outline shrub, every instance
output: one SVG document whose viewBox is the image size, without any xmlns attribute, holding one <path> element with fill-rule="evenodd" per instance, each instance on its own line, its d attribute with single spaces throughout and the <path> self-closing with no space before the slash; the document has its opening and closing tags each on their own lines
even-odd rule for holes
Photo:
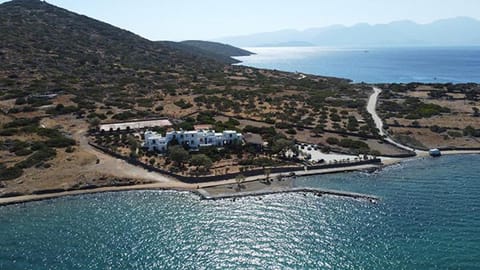
<svg viewBox="0 0 480 270">
<path fill-rule="evenodd" d="M 63 148 L 75 145 L 77 143 L 73 139 L 65 137 L 57 137 L 50 139 L 45 142 L 47 146 L 57 148 Z"/>
<path fill-rule="evenodd" d="M 208 170 L 210 169 L 213 163 L 212 161 L 207 155 L 203 154 L 196 154 L 198 155 L 193 155 L 191 159 L 190 164 L 194 166 L 199 166 L 203 167 Z"/>
<path fill-rule="evenodd" d="M 292 128 L 292 125 L 288 123 L 283 122 L 279 122 L 275 124 L 275 127 L 281 129 L 288 129 Z"/>
<path fill-rule="evenodd" d="M 442 133 L 446 131 L 447 129 L 444 127 L 440 127 L 437 125 L 433 125 L 435 126 L 431 126 L 430 129 L 433 132 L 438 133 Z"/>
<path fill-rule="evenodd" d="M 45 147 L 38 150 L 25 160 L 17 164 L 16 167 L 24 169 L 32 167 L 37 165 L 52 158 L 56 156 L 56 151 L 51 148 Z"/>
<path fill-rule="evenodd" d="M 33 151 L 31 149 L 27 148 L 22 148 L 15 151 L 15 155 L 20 156 L 26 156 L 30 155 Z"/>
<path fill-rule="evenodd" d="M 338 139 L 333 137 L 328 137 L 330 138 L 327 138 L 326 142 L 331 145 L 336 145 L 340 142 L 339 141 Z"/>
<path fill-rule="evenodd" d="M 169 147 L 168 152 L 168 158 L 175 162 L 180 166 L 190 158 L 188 151 L 185 150 L 182 146 L 177 145 Z"/>
<path fill-rule="evenodd" d="M 1 168 L 0 166 L 0 180 L 11 180 L 15 179 L 19 177 L 23 174 L 23 169 L 16 166 L 8 168 Z"/>
<path fill-rule="evenodd" d="M 479 137 L 480 135 L 480 131 L 476 129 L 469 125 L 469 126 L 466 127 L 463 131 L 464 136 L 470 136 Z"/>
<path fill-rule="evenodd" d="M 112 116 L 112 119 L 121 120 L 126 120 L 128 119 L 133 118 L 137 115 L 136 114 L 129 111 L 124 111 L 126 112 L 123 112 L 116 114 Z"/>
<path fill-rule="evenodd" d="M 331 115 L 330 113 L 330 119 L 335 122 L 339 122 L 341 121 L 341 117 L 337 114 L 336 113 L 332 113 Z"/>
<path fill-rule="evenodd" d="M 182 109 L 187 109 L 193 107 L 193 105 L 191 103 L 187 102 L 183 99 L 179 99 L 181 100 L 174 102 L 174 104 Z"/>
<path fill-rule="evenodd" d="M 355 149 L 369 149 L 369 145 L 364 142 L 350 139 L 342 139 L 339 143 L 339 145 L 346 148 Z"/>
<path fill-rule="evenodd" d="M 288 134 L 294 135 L 297 134 L 296 130 L 292 128 L 290 128 L 285 132 Z"/>
<path fill-rule="evenodd" d="M 16 128 L 28 126 L 37 126 L 40 120 L 39 118 L 20 118 L 12 121 L 3 125 L 4 128 Z"/>
<path fill-rule="evenodd" d="M 1 129 L 0 132 L 0 136 L 12 136 L 18 133 L 19 131 L 17 129 L 11 128 L 7 128 L 9 129 Z"/>
<path fill-rule="evenodd" d="M 464 135 L 460 132 L 452 131 L 448 131 L 447 133 L 450 137 L 457 138 L 461 137 Z"/>
<path fill-rule="evenodd" d="M 65 106 L 62 104 L 57 104 L 55 108 L 51 108 L 47 110 L 46 111 L 47 114 L 57 115 L 70 114 L 79 111 L 79 108 L 76 106 Z"/>
</svg>

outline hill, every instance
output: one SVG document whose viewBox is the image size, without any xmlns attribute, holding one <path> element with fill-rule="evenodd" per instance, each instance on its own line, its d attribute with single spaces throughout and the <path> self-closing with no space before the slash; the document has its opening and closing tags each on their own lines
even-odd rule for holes
<svg viewBox="0 0 480 270">
<path fill-rule="evenodd" d="M 249 56 L 253 54 L 254 53 L 226 44 L 224 44 L 215 42 L 196 40 L 190 40 L 181 42 L 182 43 L 193 47 L 213 53 L 222 55 L 226 57 L 241 56 Z"/>
<path fill-rule="evenodd" d="M 230 55 L 227 50 L 223 49 L 228 47 L 227 46 L 231 47 L 231 52 L 236 51 L 241 49 L 231 46 L 218 43 L 212 42 L 217 48 L 218 46 L 219 52 L 211 49 L 205 49 L 200 46 L 193 46 L 189 44 L 183 42 L 163 41 L 154 42 L 161 46 L 166 46 L 172 48 L 172 49 L 181 51 L 188 55 L 189 54 L 193 54 L 197 56 L 205 59 L 209 59 L 214 60 L 220 63 L 227 64 L 233 64 L 241 62 L 231 57 L 235 55 Z"/>
<path fill-rule="evenodd" d="M 475 46 L 480 45 L 480 36 L 472 34 L 480 31 L 480 21 L 470 18 L 462 17 L 436 21 L 428 24 L 419 24 L 409 21 L 398 21 L 386 24 L 380 24 L 372 25 L 364 23 L 358 24 L 348 27 L 340 25 L 318 28 L 313 28 L 302 31 L 292 30 L 284 30 L 266 33 L 261 33 L 243 36 L 222 38 L 217 41 L 221 42 L 225 42 L 233 45 L 246 47 L 251 46 L 263 46 L 267 44 L 270 46 L 283 46 L 288 43 L 305 45 L 324 46 L 358 47 L 361 46 L 421 46 Z"/>
<path fill-rule="evenodd" d="M 38 0 L 15 0 L 0 5 L 0 33 L 2 44 L 0 51 L 0 57 L 2 64 L 0 68 L 0 87 L 3 87 L 3 98 L 27 96 L 35 92 L 42 92 L 62 89 L 78 95 L 84 94 L 97 102 L 117 100 L 112 95 L 118 96 L 120 92 L 131 93 L 147 93 L 154 90 L 180 88 L 183 80 L 173 80 L 171 73 L 180 74 L 203 74 L 207 77 L 223 70 L 225 65 L 238 62 L 232 58 L 210 52 L 180 43 L 164 41 L 160 42 L 152 42 L 135 34 L 100 21 L 83 16 Z"/>
<path fill-rule="evenodd" d="M 191 103 L 196 94 L 215 94 L 235 87 L 242 92 L 249 92 L 259 88 L 269 88 L 271 84 L 278 88 L 286 83 L 295 85 L 299 83 L 295 74 L 277 72 L 277 76 L 267 75 L 264 71 L 229 65 L 235 61 L 228 56 L 232 54 L 246 54 L 247 52 L 227 45 L 193 41 L 181 43 L 166 41 L 153 42 L 128 31 L 113 26 L 66 10 L 38 0 L 15 0 L 0 5 L 0 34 L 3 42 L 0 52 L 2 63 L 0 67 L 0 98 L 4 100 L 15 99 L 23 99 L 36 93 L 55 92 L 67 93 L 74 96 L 69 102 L 74 103 L 80 112 L 104 106 L 109 113 L 119 114 L 127 110 L 129 112 L 113 119 L 123 119 L 170 113 L 170 104 L 165 104 L 168 96 L 172 103 L 182 98 Z M 311 83 L 321 82 L 319 89 L 336 88 L 339 82 L 348 82 L 340 79 L 315 78 Z M 36 107 L 28 106 L 13 110 L 34 111 Z M 295 89 L 309 90 L 308 88 L 295 86 Z M 287 80 L 279 84 L 278 77 Z M 44 102 L 39 102 L 36 106 L 42 106 Z"/>
</svg>

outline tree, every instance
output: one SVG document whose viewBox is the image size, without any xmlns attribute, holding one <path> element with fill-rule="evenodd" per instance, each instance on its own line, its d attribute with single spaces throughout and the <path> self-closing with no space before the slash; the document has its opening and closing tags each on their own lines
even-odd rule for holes
<svg viewBox="0 0 480 270">
<path fill-rule="evenodd" d="M 264 173 L 266 177 L 266 181 L 268 181 L 270 177 L 271 169 L 270 168 L 266 168 L 264 171 Z"/>
<path fill-rule="evenodd" d="M 333 145 L 337 145 L 339 142 L 340 141 L 336 138 L 332 137 L 328 137 L 326 141 L 328 144 Z"/>
<path fill-rule="evenodd" d="M 470 125 L 466 127 L 463 131 L 464 136 L 477 136 L 477 131 Z"/>
<path fill-rule="evenodd" d="M 173 161 L 179 166 L 182 166 L 189 158 L 190 157 L 188 151 L 186 151 L 183 147 L 178 145 L 174 145 L 174 146 L 169 147 L 168 153 L 168 157 Z"/>
<path fill-rule="evenodd" d="M 197 154 L 192 157 L 190 163 L 191 165 L 199 167 L 203 167 L 204 169 L 208 171 L 211 167 L 213 163 L 211 159 L 207 156 L 204 154 Z"/>
<path fill-rule="evenodd" d="M 242 174 L 238 174 L 235 179 L 236 183 L 237 183 L 237 187 L 238 191 L 240 191 L 242 187 L 242 184 L 245 180 L 245 176 Z"/>
<path fill-rule="evenodd" d="M 315 135 L 316 136 L 320 136 L 318 135 L 324 132 L 325 125 L 323 124 L 318 124 L 320 125 L 316 125 L 313 130 L 313 132 Z"/>
<path fill-rule="evenodd" d="M 155 163 L 156 162 L 154 158 L 151 158 L 149 161 L 149 162 L 152 167 Z"/>
<path fill-rule="evenodd" d="M 88 120 L 91 130 L 92 129 L 94 129 L 98 127 L 98 126 L 101 122 L 99 118 L 97 117 L 95 117 Z"/>
<path fill-rule="evenodd" d="M 139 145 L 138 144 L 137 140 L 132 136 L 128 136 L 127 138 L 127 142 L 130 148 L 131 152 L 135 152 L 136 154 Z"/>
<path fill-rule="evenodd" d="M 472 107 L 473 113 L 473 117 L 480 117 L 480 110 L 476 107 Z"/>
<path fill-rule="evenodd" d="M 294 145 L 293 141 L 281 138 L 282 139 L 275 140 L 272 147 L 272 152 L 275 154 L 277 154 L 286 149 L 289 148 Z"/>
</svg>

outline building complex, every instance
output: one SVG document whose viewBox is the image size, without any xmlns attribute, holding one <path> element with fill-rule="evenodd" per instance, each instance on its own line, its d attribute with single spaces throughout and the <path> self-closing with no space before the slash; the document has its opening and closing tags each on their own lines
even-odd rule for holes
<svg viewBox="0 0 480 270">
<path fill-rule="evenodd" d="M 175 140 L 180 144 L 188 147 L 193 150 L 199 149 L 201 147 L 214 146 L 221 147 L 232 144 L 242 142 L 242 134 L 235 131 L 229 130 L 224 131 L 221 133 L 216 132 L 213 130 L 202 130 L 186 131 L 180 130 L 182 131 L 173 131 L 167 132 L 165 136 L 153 131 L 146 131 L 144 135 L 145 138 L 143 146 L 150 151 L 154 151 L 163 152 L 167 150 L 169 143 Z"/>
</svg>

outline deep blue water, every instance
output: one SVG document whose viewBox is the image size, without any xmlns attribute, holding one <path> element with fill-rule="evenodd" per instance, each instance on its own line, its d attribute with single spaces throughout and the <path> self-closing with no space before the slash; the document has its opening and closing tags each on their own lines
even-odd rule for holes
<svg viewBox="0 0 480 270">
<path fill-rule="evenodd" d="M 378 195 L 382 198 L 377 205 L 364 201 L 328 196 L 319 197 L 300 194 L 279 194 L 256 198 L 216 201 L 200 201 L 198 197 L 189 193 L 153 191 L 124 192 L 68 197 L 46 201 L 0 207 L 0 269 L 198 269 L 234 269 L 239 268 L 262 269 L 479 269 L 480 259 L 480 155 L 417 159 L 370 174 L 360 172 L 299 178 L 295 185 L 341 189 Z"/>
<path fill-rule="evenodd" d="M 332 49 L 316 47 L 292 47 L 288 48 L 246 48 L 258 54 L 247 57 L 236 57 L 243 62 L 242 65 L 296 72 L 295 71 L 312 74 L 347 78 L 357 82 L 379 83 L 386 82 L 451 82 L 455 83 L 474 82 L 480 83 L 480 47 L 446 48 L 429 47 L 425 48 L 378 48 L 356 49 Z"/>
</svg>

